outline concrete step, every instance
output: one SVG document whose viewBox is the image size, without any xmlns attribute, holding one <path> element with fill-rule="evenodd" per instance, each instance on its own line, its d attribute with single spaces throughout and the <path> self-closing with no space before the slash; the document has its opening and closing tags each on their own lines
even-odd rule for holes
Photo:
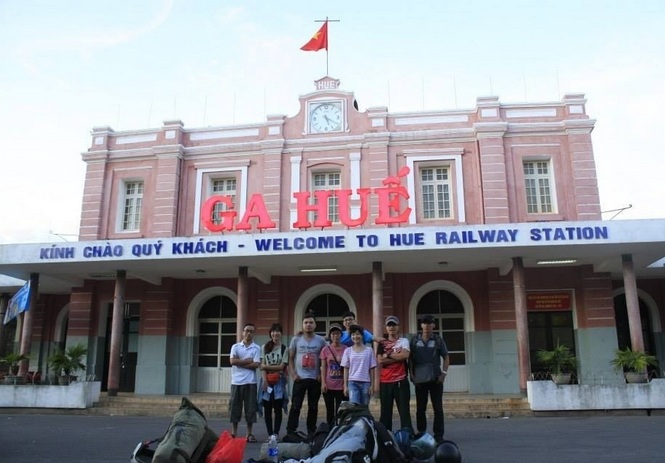
<svg viewBox="0 0 665 463">
<path fill-rule="evenodd" d="M 453 418 L 494 418 L 524 416 L 532 416 L 533 414 L 525 397 L 503 395 L 444 394 L 444 409 L 446 417 Z M 183 396 L 175 395 L 150 395 L 120 394 L 111 398 L 103 392 L 100 401 L 87 411 L 91 415 L 147 416 L 172 416 L 179 408 Z M 203 394 L 195 393 L 187 396 L 208 418 L 228 418 L 229 394 Z M 379 400 L 371 400 L 370 409 L 373 414 L 379 417 Z M 322 399 L 319 403 L 319 416 L 325 416 L 325 407 Z M 411 415 L 416 416 L 415 398 L 411 399 Z M 428 407 L 428 419 L 431 419 L 431 407 Z M 306 409 L 306 401 L 302 408 Z"/>
</svg>

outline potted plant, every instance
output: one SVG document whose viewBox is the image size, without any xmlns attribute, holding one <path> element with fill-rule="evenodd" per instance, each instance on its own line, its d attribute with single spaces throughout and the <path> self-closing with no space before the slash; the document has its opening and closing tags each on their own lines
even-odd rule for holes
<svg viewBox="0 0 665 463">
<path fill-rule="evenodd" d="M 576 356 L 571 352 L 570 348 L 557 342 L 557 346 L 551 350 L 539 350 L 537 353 L 537 360 L 547 367 L 550 372 L 551 378 L 557 385 L 564 384 L 570 384 L 572 376 L 572 372 L 576 367 Z"/>
<path fill-rule="evenodd" d="M 84 371 L 86 367 L 83 360 L 87 353 L 87 347 L 82 342 L 69 347 L 65 350 L 60 350 L 48 357 L 48 362 L 58 379 L 59 384 L 64 385 L 69 384 L 73 380 L 77 380 L 73 374 L 80 370 Z"/>
<path fill-rule="evenodd" d="M 628 383 L 644 383 L 648 382 L 647 369 L 648 366 L 657 366 L 656 357 L 643 351 L 633 350 L 628 346 L 624 349 L 616 349 L 614 358 L 611 363 L 615 371 L 624 373 L 624 377 Z"/>
<path fill-rule="evenodd" d="M 0 358 L 0 363 L 4 363 L 8 364 L 8 372 L 5 378 L 5 384 L 17 384 L 18 380 L 17 376 L 19 368 L 19 363 L 24 360 L 29 360 L 29 356 L 21 354 L 15 352 L 11 352 Z"/>
</svg>

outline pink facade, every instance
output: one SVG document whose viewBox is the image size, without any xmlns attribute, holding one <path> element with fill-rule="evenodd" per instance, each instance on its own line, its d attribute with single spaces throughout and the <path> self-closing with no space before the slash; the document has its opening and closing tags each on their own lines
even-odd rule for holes
<svg viewBox="0 0 665 463">
<path fill-rule="evenodd" d="M 433 313 L 453 355 L 448 391 L 501 393 L 522 391 L 529 368 L 519 365 L 517 359 L 562 339 L 573 345 L 580 360 L 580 378 L 609 375 L 610 346 L 622 345 L 623 326 L 616 316 L 626 278 L 637 280 L 640 306 L 650 317 L 645 342 L 662 358 L 665 345 L 660 329 L 665 298 L 662 275 L 648 266 L 665 254 L 659 223 L 602 222 L 591 135 L 595 122 L 587 116 L 584 94 L 566 95 L 560 102 L 505 104 L 495 97 L 478 98 L 475 109 L 392 113 L 385 106 L 358 110 L 354 94 L 340 89 L 338 80 L 327 77 L 315 82 L 317 90 L 300 97 L 300 111 L 293 116 L 269 115 L 265 122 L 227 127 L 187 128 L 181 121 L 166 121 L 160 129 L 115 132 L 109 127 L 94 127 L 91 146 L 82 156 L 87 165 L 79 244 L 28 247 L 1 269 L 42 275 L 41 296 L 33 316 L 33 350 L 82 338 L 92 346 L 90 366 L 101 378 L 108 374 L 110 324 L 118 271 L 126 272 L 124 319 L 122 361 L 131 362 L 131 378 L 120 379 L 120 389 L 144 393 L 179 393 L 226 390 L 228 383 L 227 346 L 245 322 L 253 322 L 266 341 L 268 326 L 279 321 L 289 336 L 297 331 L 304 310 L 315 309 L 322 333 L 346 308 L 356 311 L 360 323 L 380 334 L 384 316 L 398 315 L 405 333 L 416 333 L 420 315 Z M 627 254 L 636 263 L 633 275 L 622 272 L 621 260 Z M 49 276 L 70 282 L 49 292 Z M 544 262 L 566 258 L 566 264 Z M 515 287 L 523 277 L 524 289 Z"/>
<path fill-rule="evenodd" d="M 379 188 L 385 178 L 396 174 L 402 166 L 445 166 L 450 168 L 454 215 L 444 219 L 424 219 L 417 207 L 411 221 L 402 226 L 421 225 L 491 224 L 545 221 L 600 220 L 599 196 L 590 135 L 595 121 L 586 116 L 584 95 L 567 95 L 560 103 L 502 105 L 496 97 L 479 98 L 474 110 L 391 114 L 385 106 L 360 112 L 354 108 L 354 94 L 339 90 L 321 90 L 300 97 L 301 110 L 294 116 L 269 116 L 264 124 L 187 130 L 180 121 L 166 121 L 161 129 L 117 133 L 108 127 L 93 128 L 93 143 L 83 159 L 88 162 L 80 234 L 80 240 L 208 235 L 199 222 L 200 200 L 206 198 L 205 183 L 209 178 L 222 175 L 235 178 L 238 190 L 247 198 L 256 193 L 263 195 L 268 212 L 276 225 L 275 231 L 292 231 L 293 192 L 312 191 L 311 174 L 318 171 L 338 171 L 341 175 L 339 188 Z M 551 163 L 551 178 L 558 184 L 553 198 L 557 210 L 551 213 L 526 213 L 523 160 L 544 160 Z M 141 179 L 145 184 L 141 228 L 133 233 L 118 231 L 120 187 L 128 179 Z M 308 107 L 319 101 L 338 101 L 342 103 L 343 129 L 333 133 L 308 133 Z M 413 171 L 407 180 L 412 187 L 419 187 Z M 369 206 L 374 215 L 377 206 L 374 200 Z M 460 176 L 465 190 L 458 191 Z M 360 204 L 352 199 L 351 208 Z"/>
</svg>

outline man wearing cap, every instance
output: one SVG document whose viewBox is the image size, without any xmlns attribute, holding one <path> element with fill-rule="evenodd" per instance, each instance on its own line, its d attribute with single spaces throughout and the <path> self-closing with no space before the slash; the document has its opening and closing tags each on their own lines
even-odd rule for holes
<svg viewBox="0 0 665 463">
<path fill-rule="evenodd" d="M 377 357 L 380 368 L 380 386 L 379 390 L 380 402 L 380 421 L 388 430 L 392 432 L 393 412 L 393 403 L 395 403 L 400 417 L 400 428 L 412 429 L 412 424 L 410 412 L 410 388 L 407 376 L 407 360 L 410 355 L 410 345 L 407 339 L 399 336 L 399 318 L 392 315 L 386 318 L 384 325 L 387 334 L 379 341 L 377 349 Z"/>
<path fill-rule="evenodd" d="M 424 315 L 420 321 L 421 332 L 412 338 L 410 345 L 410 361 L 409 361 L 411 377 L 415 385 L 416 399 L 416 420 L 418 433 L 423 433 L 427 431 L 426 409 L 429 394 L 434 412 L 433 435 L 437 442 L 442 442 L 444 434 L 443 393 L 443 386 L 449 365 L 449 357 L 446 345 L 442 337 L 434 333 L 435 321 L 434 317 L 430 315 Z"/>
<path fill-rule="evenodd" d="M 322 348 L 320 355 L 321 363 L 321 387 L 326 407 L 327 417 L 327 422 L 331 428 L 335 425 L 335 416 L 340 405 L 343 400 L 349 400 L 343 395 L 344 383 L 343 370 L 341 366 L 341 361 L 344 351 L 348 347 L 340 343 L 340 341 L 343 330 L 342 326 L 338 324 L 331 324 L 328 331 L 330 342 L 331 343 Z"/>
</svg>

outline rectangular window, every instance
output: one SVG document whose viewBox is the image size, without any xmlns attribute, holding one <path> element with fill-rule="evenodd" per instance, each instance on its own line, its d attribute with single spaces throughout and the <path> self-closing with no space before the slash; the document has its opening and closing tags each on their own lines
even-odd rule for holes
<svg viewBox="0 0 665 463">
<path fill-rule="evenodd" d="M 524 161 L 523 166 L 525 185 L 527 213 L 552 213 L 553 209 L 552 200 L 550 166 L 549 161 Z"/>
<path fill-rule="evenodd" d="M 124 201 L 123 208 L 122 231 L 136 231 L 140 230 L 140 226 L 142 207 L 144 185 L 142 181 L 132 181 L 124 183 Z"/>
<path fill-rule="evenodd" d="M 449 167 L 427 167 L 420 169 L 420 177 L 422 216 L 425 219 L 446 219 L 451 218 L 451 179 Z"/>
<path fill-rule="evenodd" d="M 336 190 L 340 189 L 341 183 L 341 176 L 339 172 L 321 172 L 313 174 L 312 182 L 313 186 L 313 191 L 322 190 Z M 339 223 L 339 209 L 337 196 L 332 196 L 328 198 L 328 220 L 334 223 Z"/>
<path fill-rule="evenodd" d="M 211 180 L 211 186 L 210 184 L 211 195 L 218 195 L 229 196 L 235 205 L 236 196 L 237 182 L 236 178 L 215 178 Z M 221 213 L 228 209 L 225 203 L 216 203 L 213 212 L 213 222 L 217 225 L 222 222 L 222 218 Z"/>
</svg>

